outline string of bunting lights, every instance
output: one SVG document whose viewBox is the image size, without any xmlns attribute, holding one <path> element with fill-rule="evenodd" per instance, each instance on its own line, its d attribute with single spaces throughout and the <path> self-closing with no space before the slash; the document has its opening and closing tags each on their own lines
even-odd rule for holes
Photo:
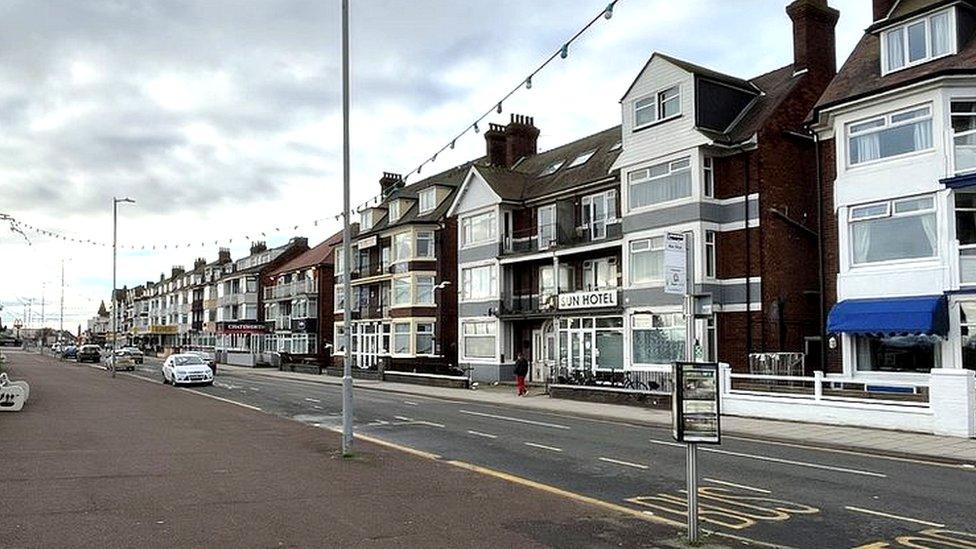
<svg viewBox="0 0 976 549">
<path fill-rule="evenodd" d="M 533 84 L 533 78 L 557 58 L 564 59 L 568 58 L 570 46 L 603 17 L 608 20 L 612 17 L 615 4 L 620 0 L 612 0 L 595 16 L 515 86 L 472 122 L 435 152 L 404 176 L 404 182 L 413 175 L 420 175 L 424 166 L 435 163 L 439 154 L 449 149 L 454 149 L 458 140 L 466 136 L 469 132 L 480 133 L 479 123 L 492 114 L 503 112 L 503 103 L 523 88 L 530 90 Z M 19 233 L 31 244 L 25 233 L 30 232 L 37 235 L 72 243 L 109 248 L 113 245 L 109 242 L 71 236 L 22 222 L 8 215 L 2 215 L 0 221 L 9 221 L 11 230 Z M 233 244 L 234 238 L 225 239 L 139 244 L 116 244 L 119 249 L 129 250 L 152 251 L 175 249 L 186 249 L 210 245 Z M 341 219 L 342 212 L 335 215 L 295 224 L 258 231 L 243 236 L 241 240 L 249 242 L 281 234 L 282 230 L 288 231 L 316 227 L 322 222 Z M 361 212 L 372 204 L 379 204 L 388 198 L 388 192 L 382 192 L 353 207 L 353 212 Z"/>
</svg>

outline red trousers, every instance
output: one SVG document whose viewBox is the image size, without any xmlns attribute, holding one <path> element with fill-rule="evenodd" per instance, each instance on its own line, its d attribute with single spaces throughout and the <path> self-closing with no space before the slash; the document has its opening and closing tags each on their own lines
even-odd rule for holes
<svg viewBox="0 0 976 549">
<path fill-rule="evenodd" d="M 517 391 L 517 395 L 521 396 L 522 395 L 526 394 L 527 391 L 525 381 L 525 376 L 520 376 L 516 375 Z"/>
</svg>

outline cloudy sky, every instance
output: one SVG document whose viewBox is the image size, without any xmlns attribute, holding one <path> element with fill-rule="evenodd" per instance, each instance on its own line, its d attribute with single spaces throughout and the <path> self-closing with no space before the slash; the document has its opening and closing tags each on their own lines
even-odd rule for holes
<svg viewBox="0 0 976 549">
<path fill-rule="evenodd" d="M 119 243 L 137 248 L 119 251 L 119 286 L 138 284 L 200 256 L 214 260 L 218 246 L 230 246 L 235 258 L 247 254 L 245 237 L 266 233 L 272 245 L 297 233 L 317 242 L 339 227 L 334 220 L 311 227 L 311 220 L 334 217 L 341 205 L 339 0 L 0 0 L 0 211 L 25 223 L 83 240 L 111 241 L 111 197 L 130 196 L 138 204 L 121 206 Z M 381 171 L 408 172 L 466 126 L 606 5 L 605 0 L 353 0 L 351 23 L 352 71 L 352 188 L 354 204 L 375 195 Z M 572 49 L 569 57 L 552 65 L 487 121 L 506 122 L 510 112 L 532 115 L 541 130 L 540 148 L 549 148 L 620 123 L 619 99 L 651 53 L 657 50 L 741 77 L 754 76 L 792 62 L 791 27 L 782 0 L 620 0 L 610 21 L 602 19 Z M 61 261 L 66 262 L 65 328 L 73 329 L 94 313 L 111 288 L 111 249 L 70 243 L 28 232 L 30 242 L 0 225 L 0 315 L 6 325 L 24 315 L 20 300 L 34 298 L 34 325 L 40 323 L 40 300 L 45 298 L 48 325 L 57 327 Z M 870 20 L 870 1 L 829 0 L 842 14 L 838 29 L 838 59 L 842 63 Z M 484 153 L 483 136 L 470 134 L 428 169 L 445 169 Z"/>
</svg>

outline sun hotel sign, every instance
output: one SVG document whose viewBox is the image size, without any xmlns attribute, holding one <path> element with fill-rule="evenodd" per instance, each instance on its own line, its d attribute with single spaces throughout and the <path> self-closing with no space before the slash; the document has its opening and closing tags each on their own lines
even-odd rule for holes
<svg viewBox="0 0 976 549">
<path fill-rule="evenodd" d="M 559 294 L 558 299 L 558 308 L 561 310 L 568 310 L 598 308 L 607 308 L 616 307 L 618 303 L 618 293 L 617 289 L 609 289 L 607 290 L 590 291 Z"/>
</svg>

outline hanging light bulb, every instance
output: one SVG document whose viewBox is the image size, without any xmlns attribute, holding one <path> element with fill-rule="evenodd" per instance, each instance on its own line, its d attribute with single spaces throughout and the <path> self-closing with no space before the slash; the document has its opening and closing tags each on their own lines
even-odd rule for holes
<svg viewBox="0 0 976 549">
<path fill-rule="evenodd" d="M 418 166 L 416 170 L 416 173 L 419 175 L 421 172 L 423 164 L 422 164 Z"/>
<path fill-rule="evenodd" d="M 479 133 L 480 132 L 479 127 L 477 122 L 475 122 L 472 126 L 475 133 Z"/>
<path fill-rule="evenodd" d="M 565 60 L 568 56 L 568 44 L 564 44 L 560 51 L 560 57 Z"/>
<path fill-rule="evenodd" d="M 452 151 L 455 147 L 455 140 L 452 140 L 450 144 L 450 149 L 452 149 Z"/>
<path fill-rule="evenodd" d="M 435 153 L 431 158 L 431 162 L 435 162 L 437 158 L 437 153 Z"/>
<path fill-rule="evenodd" d="M 607 7 L 604 14 L 605 19 L 609 20 L 612 19 L 614 2 L 611 2 Z"/>
<path fill-rule="evenodd" d="M 499 114 L 503 113 L 502 112 L 502 104 L 500 101 L 497 106 L 496 111 Z"/>
<path fill-rule="evenodd" d="M 532 87 L 532 78 L 531 76 L 527 78 L 525 82 L 526 89 L 531 89 Z"/>
</svg>

